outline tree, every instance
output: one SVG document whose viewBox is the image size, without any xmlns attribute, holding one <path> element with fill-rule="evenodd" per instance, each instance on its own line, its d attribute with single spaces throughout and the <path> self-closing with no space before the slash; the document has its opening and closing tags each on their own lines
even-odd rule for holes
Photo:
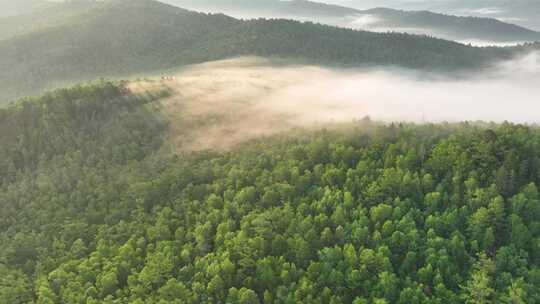
<svg viewBox="0 0 540 304">
<path fill-rule="evenodd" d="M 15 270 L 11 270 L 2 264 L 0 264 L 0 303 L 27 303 L 31 301 L 33 297 L 31 287 L 24 274 L 19 271 Z M 45 300 L 43 303 L 47 303 Z"/>
<path fill-rule="evenodd" d="M 495 295 L 495 291 L 492 287 L 492 280 L 491 276 L 494 270 L 494 263 L 484 254 L 480 254 L 478 260 L 474 266 L 474 271 L 466 285 L 462 287 L 464 291 L 463 300 L 468 304 L 483 304 L 492 303 Z"/>
<path fill-rule="evenodd" d="M 158 294 L 161 299 L 169 301 L 177 300 L 184 301 L 188 301 L 189 297 L 189 292 L 185 285 L 181 282 L 179 282 L 175 279 L 171 279 L 158 290 Z"/>
<path fill-rule="evenodd" d="M 502 302 L 509 304 L 523 304 L 528 303 L 528 296 L 526 291 L 526 287 L 523 278 L 519 278 L 521 279 L 514 280 L 508 288 L 506 292 L 502 297 Z"/>
</svg>

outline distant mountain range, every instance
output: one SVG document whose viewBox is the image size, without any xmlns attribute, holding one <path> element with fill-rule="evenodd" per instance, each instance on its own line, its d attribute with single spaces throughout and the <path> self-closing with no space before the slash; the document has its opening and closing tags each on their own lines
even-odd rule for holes
<svg viewBox="0 0 540 304">
<path fill-rule="evenodd" d="M 290 18 L 322 22 L 327 24 L 366 30 L 407 32 L 417 34 L 425 34 L 451 40 L 466 41 L 481 41 L 497 43 L 514 43 L 540 40 L 540 33 L 526 28 L 492 18 L 462 17 L 435 13 L 427 11 L 408 11 L 383 8 L 379 8 L 364 10 L 303 0 L 282 1 L 278 0 L 162 0 L 167 3 L 186 8 L 209 12 L 221 12 L 239 17 L 267 17 Z"/>
<path fill-rule="evenodd" d="M 448 70 L 479 68 L 498 60 L 507 59 L 526 48 L 477 48 L 439 39 L 407 34 L 375 33 L 286 20 L 257 20 L 243 21 L 219 14 L 196 13 L 150 0 L 113 0 L 91 5 L 54 26 L 49 26 L 24 34 L 0 41 L 0 99 L 6 100 L 35 93 L 74 82 L 95 79 L 101 77 L 124 77 L 138 73 L 148 73 L 190 64 L 241 56 L 255 56 L 289 58 L 299 62 L 345 65 L 351 67 L 365 65 L 399 66 L 419 69 Z"/>
<path fill-rule="evenodd" d="M 436 0 L 438 1 L 430 0 L 324 0 L 324 2 L 332 3 L 352 7 L 359 9 L 366 9 L 374 7 L 390 7 L 405 10 L 426 10 L 448 14 L 467 16 L 487 17 L 496 18 L 503 21 L 509 22 L 538 31 L 540 31 L 540 1 L 536 0 Z"/>
<path fill-rule="evenodd" d="M 500 42 L 536 41 L 540 40 L 540 33 L 529 29 L 512 24 L 503 22 L 493 18 L 463 17 L 433 13 L 428 11 L 406 11 L 383 8 L 376 8 L 362 11 L 363 16 L 374 16 L 374 20 L 367 27 L 372 29 L 377 28 L 385 28 L 390 30 L 403 28 L 417 30 L 418 33 L 431 33 L 436 36 L 458 40 L 480 40 Z"/>
</svg>

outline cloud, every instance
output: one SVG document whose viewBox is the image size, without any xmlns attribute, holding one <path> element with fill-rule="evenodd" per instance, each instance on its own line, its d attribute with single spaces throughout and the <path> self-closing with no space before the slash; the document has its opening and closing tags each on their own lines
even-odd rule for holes
<svg viewBox="0 0 540 304">
<path fill-rule="evenodd" d="M 501 14 L 506 12 L 503 8 L 497 7 L 486 7 L 482 8 L 479 8 L 471 10 L 472 13 L 482 15 L 496 15 Z"/>
<path fill-rule="evenodd" d="M 355 28 L 364 28 L 369 27 L 382 21 L 381 18 L 375 15 L 367 14 L 362 14 L 364 15 L 360 15 L 352 17 L 353 19 L 350 23 L 351 26 Z"/>
<path fill-rule="evenodd" d="M 531 41 L 507 41 L 505 42 L 495 41 L 476 39 L 469 39 L 467 40 L 457 40 L 457 42 L 468 45 L 470 45 L 478 47 L 487 47 L 491 46 L 496 47 L 508 47 L 522 45 Z"/>
</svg>

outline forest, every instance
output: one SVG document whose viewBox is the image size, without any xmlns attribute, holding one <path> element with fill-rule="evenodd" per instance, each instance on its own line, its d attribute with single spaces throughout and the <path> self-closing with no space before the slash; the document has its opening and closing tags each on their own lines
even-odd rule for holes
<svg viewBox="0 0 540 304">
<path fill-rule="evenodd" d="M 0 105 L 24 96 L 40 94 L 46 90 L 105 77 L 130 77 L 134 75 L 158 73 L 191 64 L 242 56 L 266 56 L 292 59 L 296 62 L 353 67 L 374 66 L 394 66 L 417 69 L 442 71 L 477 70 L 503 60 L 540 48 L 539 44 L 505 48 L 477 48 L 431 37 L 396 33 L 374 33 L 334 27 L 311 23 L 277 19 L 241 20 L 219 14 L 196 13 L 150 0 L 113 0 L 99 4 L 89 4 L 89 9 L 82 9 L 80 5 L 68 6 L 46 19 L 39 21 L 43 26 L 34 31 L 17 35 L 0 41 Z M 17 23 L 13 19 L 7 25 Z"/>
<path fill-rule="evenodd" d="M 168 124 L 156 101 L 169 95 L 166 90 L 142 95 L 131 92 L 123 83 L 103 81 L 50 92 L 38 98 L 28 98 L 0 111 L 0 285 L 0 303 L 89 303 L 378 303 L 540 303 L 540 138 L 540 131 L 536 126 L 463 122 L 459 124 L 385 124 L 365 119 L 353 122 L 345 128 L 328 128 L 292 136 L 285 134 L 257 139 L 229 151 L 171 152 L 166 143 Z"/>
</svg>

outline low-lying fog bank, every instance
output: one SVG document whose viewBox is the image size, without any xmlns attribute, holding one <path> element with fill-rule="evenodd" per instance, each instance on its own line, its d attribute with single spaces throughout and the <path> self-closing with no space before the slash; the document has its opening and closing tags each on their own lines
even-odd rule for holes
<svg viewBox="0 0 540 304">
<path fill-rule="evenodd" d="M 405 33 L 419 35 L 425 35 L 458 42 L 467 45 L 482 47 L 494 46 L 495 47 L 507 47 L 521 45 L 532 41 L 520 40 L 490 40 L 478 34 L 474 35 L 466 32 L 451 32 L 440 29 L 428 27 L 405 27 L 394 25 L 393 26 L 386 24 L 389 22 L 377 15 L 371 14 L 361 14 L 363 15 L 351 16 L 346 18 L 336 19 L 322 20 L 323 23 L 342 27 L 381 33 L 393 32 L 398 33 Z"/>
<path fill-rule="evenodd" d="M 451 78 L 398 69 L 340 70 L 311 66 L 286 65 L 259 58 L 244 58 L 208 63 L 188 68 L 169 79 L 159 80 L 174 91 L 174 95 L 163 102 L 165 111 L 173 120 L 172 139 L 176 144 L 196 150 L 212 148 L 225 149 L 252 138 L 284 131 L 297 127 L 314 127 L 322 124 L 346 122 L 368 116 L 375 120 L 387 121 L 430 122 L 449 122 L 482 120 L 499 122 L 506 121 L 533 123 L 540 122 L 540 55 L 532 54 L 521 59 L 501 64 L 482 74 L 460 78 Z M 144 88 L 156 83 L 134 83 L 131 88 Z"/>
</svg>

